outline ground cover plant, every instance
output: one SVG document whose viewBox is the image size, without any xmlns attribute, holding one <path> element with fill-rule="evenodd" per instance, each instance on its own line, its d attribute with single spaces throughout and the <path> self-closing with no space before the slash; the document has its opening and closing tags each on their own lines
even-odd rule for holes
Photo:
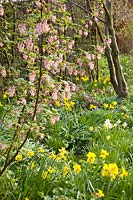
<svg viewBox="0 0 133 200">
<path fill-rule="evenodd" d="M 104 48 L 110 50 L 113 43 L 110 35 L 106 36 L 102 33 L 104 40 L 102 44 L 100 38 L 96 38 L 97 44 L 92 36 L 92 27 L 98 27 L 103 28 L 103 24 L 99 24 L 102 20 L 103 15 L 102 8 L 107 12 L 108 10 L 104 1 L 97 1 L 98 10 L 93 9 L 90 15 L 87 14 L 77 21 L 73 20 L 69 7 L 70 1 L 59 1 L 51 0 L 49 1 L 40 1 L 22 2 L 17 4 L 11 1 L 4 3 L 0 7 L 0 22 L 3 29 L 0 33 L 1 37 L 0 42 L 0 51 L 1 58 L 0 65 L 0 102 L 0 199 L 5 200 L 92 200 L 102 199 L 111 200 L 132 200 L 133 198 L 133 127 L 133 105 L 132 64 L 133 66 L 132 54 L 128 55 L 120 55 L 120 62 L 123 67 L 122 71 L 128 86 L 128 98 L 120 98 L 119 93 L 114 90 L 109 73 L 108 62 L 104 53 Z M 8 23 L 9 13 L 13 23 Z M 88 40 L 87 36 L 91 37 L 91 43 L 87 42 Z M 78 6 L 74 1 L 73 5 Z M 83 7 L 79 8 L 83 11 Z"/>
</svg>

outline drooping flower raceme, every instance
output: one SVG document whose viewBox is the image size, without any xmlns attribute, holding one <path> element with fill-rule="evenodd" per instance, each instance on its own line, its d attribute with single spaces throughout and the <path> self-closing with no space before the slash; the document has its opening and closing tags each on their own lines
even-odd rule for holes
<svg viewBox="0 0 133 200">
<path fill-rule="evenodd" d="M 0 5 L 0 16 L 3 16 L 4 14 L 4 9 L 2 5 Z"/>
</svg>

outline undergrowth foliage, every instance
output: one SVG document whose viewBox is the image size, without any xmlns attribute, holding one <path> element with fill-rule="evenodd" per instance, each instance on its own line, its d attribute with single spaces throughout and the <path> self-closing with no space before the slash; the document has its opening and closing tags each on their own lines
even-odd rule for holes
<svg viewBox="0 0 133 200">
<path fill-rule="evenodd" d="M 40 1 L 22 2 L 14 3 L 10 1 L 0 6 L 0 22 L 3 31 L 0 32 L 0 54 L 1 58 L 0 65 L 0 154 L 0 198 L 11 200 L 41 200 L 82 199 L 86 200 L 107 199 L 105 200 L 116 199 L 130 200 L 133 198 L 132 194 L 133 184 L 132 178 L 133 174 L 132 159 L 133 146 L 132 143 L 132 114 L 133 108 L 132 101 L 117 99 L 111 86 L 108 71 L 104 68 L 107 64 L 103 54 L 105 43 L 110 44 L 111 38 L 105 38 L 104 44 L 98 44 L 94 45 L 88 49 L 84 48 L 79 48 L 77 53 L 76 41 L 81 42 L 84 38 L 85 44 L 92 28 L 99 18 L 103 16 L 101 2 L 99 0 L 99 15 L 96 11 L 93 15 L 81 20 L 79 24 L 73 22 L 72 18 L 66 7 L 65 1 L 49 0 L 51 1 Z M 97 62 L 99 63 L 100 69 L 98 77 Z M 9 23 L 9 14 L 11 18 L 11 23 Z M 131 73 L 127 71 L 127 77 Z M 124 64 L 128 65 L 126 60 Z"/>
</svg>

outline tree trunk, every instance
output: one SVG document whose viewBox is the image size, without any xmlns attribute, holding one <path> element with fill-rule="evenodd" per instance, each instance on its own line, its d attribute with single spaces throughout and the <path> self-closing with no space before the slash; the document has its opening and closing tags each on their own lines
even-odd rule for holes
<svg viewBox="0 0 133 200">
<path fill-rule="evenodd" d="M 119 51 L 116 39 L 115 31 L 113 27 L 112 7 L 110 0 L 106 0 L 106 4 L 104 4 L 104 8 L 106 16 L 106 34 L 107 38 L 111 38 L 111 42 L 110 46 L 108 43 L 106 46 L 106 50 L 105 52 L 107 57 L 109 69 L 110 69 L 110 79 L 115 91 L 118 96 L 118 97 L 122 98 L 126 98 L 128 95 L 128 91 L 126 82 L 124 78 L 123 72 L 122 71 L 122 67 L 120 63 L 119 55 Z"/>
</svg>

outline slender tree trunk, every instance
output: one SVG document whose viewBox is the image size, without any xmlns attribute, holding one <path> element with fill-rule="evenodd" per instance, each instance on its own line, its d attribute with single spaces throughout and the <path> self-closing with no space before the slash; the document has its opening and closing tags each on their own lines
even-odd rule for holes
<svg viewBox="0 0 133 200">
<path fill-rule="evenodd" d="M 116 39 L 115 31 L 113 27 L 112 7 L 110 0 L 106 0 L 106 4 L 104 4 L 104 7 L 106 15 L 106 34 L 108 38 L 111 38 L 111 45 L 107 44 L 105 53 L 106 53 L 107 58 L 110 71 L 110 76 L 111 82 L 113 86 L 115 91 L 120 98 L 124 98 L 128 96 L 128 91 L 126 82 L 124 78 L 123 72 L 122 71 L 122 67 L 120 63 L 119 55 L 119 51 Z"/>
</svg>

